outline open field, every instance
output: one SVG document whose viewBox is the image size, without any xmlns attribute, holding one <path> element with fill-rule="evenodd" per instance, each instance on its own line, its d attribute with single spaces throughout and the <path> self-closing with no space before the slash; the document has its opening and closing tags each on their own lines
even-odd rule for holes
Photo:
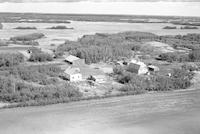
<svg viewBox="0 0 200 134">
<path fill-rule="evenodd" d="M 110 98 L 99 100 L 94 100 L 78 102 L 74 102 L 67 104 L 61 104 L 42 107 L 17 108 L 15 109 L 4 109 L 0 110 L 0 133 L 5 134 L 37 134 L 67 134 L 65 133 L 74 134 L 131 134 L 135 133 L 142 134 L 170 134 L 168 133 L 179 134 L 188 133 L 195 134 L 199 134 L 200 130 L 200 117 L 199 113 L 200 109 L 200 90 L 191 90 L 189 91 L 184 91 L 163 93 L 149 94 L 133 96 Z"/>
</svg>

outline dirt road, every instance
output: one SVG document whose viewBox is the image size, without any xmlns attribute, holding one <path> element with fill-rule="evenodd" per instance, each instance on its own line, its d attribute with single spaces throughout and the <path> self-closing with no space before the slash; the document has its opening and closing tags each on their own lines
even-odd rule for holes
<svg viewBox="0 0 200 134">
<path fill-rule="evenodd" d="M 24 108 L 6 109 L 0 110 L 0 134 L 200 134 L 200 90 L 189 90 L 191 91 L 172 92 L 140 95 L 136 96 L 131 96 L 111 98 L 106 99 L 77 102 L 66 104 L 61 104 L 42 107 L 32 107 Z"/>
</svg>

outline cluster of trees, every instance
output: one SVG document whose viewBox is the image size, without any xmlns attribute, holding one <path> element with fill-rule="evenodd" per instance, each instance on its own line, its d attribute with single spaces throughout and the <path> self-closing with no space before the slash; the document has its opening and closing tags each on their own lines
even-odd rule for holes
<svg viewBox="0 0 200 134">
<path fill-rule="evenodd" d="M 29 29 L 34 29 L 34 30 L 38 28 L 34 27 L 24 27 L 23 27 L 20 26 L 13 29 L 17 29 L 24 30 Z"/>
<path fill-rule="evenodd" d="M 31 57 L 30 55 L 29 61 L 34 62 L 39 62 L 52 61 L 53 60 L 53 56 L 48 53 L 42 52 L 40 49 L 33 47 L 32 48 L 31 47 L 29 51 L 31 52 Z"/>
<path fill-rule="evenodd" d="M 159 36 L 156 40 L 170 45 L 172 46 L 176 49 L 178 47 L 182 47 L 194 50 L 196 49 L 200 49 L 200 34 L 188 34 L 186 35 L 167 36 Z"/>
<path fill-rule="evenodd" d="M 45 35 L 42 33 L 33 33 L 31 34 L 23 35 L 12 37 L 9 39 L 12 41 L 31 41 L 39 39 L 44 37 Z"/>
<path fill-rule="evenodd" d="M 58 67 L 52 65 L 38 66 L 28 66 L 30 67 L 19 65 L 21 66 L 13 67 L 1 68 L 0 71 L 0 101 L 7 102 L 21 102 L 21 104 L 27 103 L 28 102 L 32 102 L 39 105 L 41 101 L 46 104 L 67 100 L 80 98 L 82 95 L 77 88 L 71 85 L 66 82 L 62 82 L 62 84 L 57 80 L 61 71 Z"/>
<path fill-rule="evenodd" d="M 60 68 L 53 66 L 49 65 L 44 66 L 44 65 L 42 66 L 32 66 L 24 67 L 26 66 L 21 66 L 10 68 L 6 71 L 8 71 L 10 75 L 14 76 L 19 79 L 29 82 L 33 82 L 41 85 L 45 85 L 54 84 L 58 82 L 58 77 L 61 72 Z"/>
<path fill-rule="evenodd" d="M 146 40 L 147 39 L 151 40 L 157 37 L 156 36 L 156 35 L 150 33 L 140 32 L 124 32 L 126 33 L 110 34 L 102 34 L 98 33 L 94 35 L 86 35 L 81 38 L 76 42 L 71 41 L 67 41 L 63 44 L 59 46 L 58 47 L 56 51 L 56 55 L 59 56 L 63 54 L 64 52 L 68 52 L 80 58 L 84 58 L 86 61 L 86 63 L 94 63 L 102 61 L 110 61 L 115 60 L 122 57 L 126 57 L 128 58 L 132 55 L 132 50 L 136 51 L 140 49 L 140 45 L 142 40 Z"/>
<path fill-rule="evenodd" d="M 123 68 L 122 67 L 118 67 L 114 69 L 114 72 L 116 76 L 116 80 L 121 83 L 124 84 L 124 87 L 120 89 L 120 91 L 127 92 L 144 93 L 142 92 L 149 91 L 165 91 L 170 90 L 183 89 L 188 88 L 191 84 L 191 82 L 190 82 L 193 77 L 193 73 L 189 71 L 184 68 L 178 69 L 174 69 L 171 77 L 165 76 L 156 75 L 146 76 L 141 76 L 127 71 Z"/>
<path fill-rule="evenodd" d="M 61 26 L 54 26 L 46 29 L 75 29 L 71 27 L 72 28 L 69 28 L 65 26 L 59 25 Z"/>
<path fill-rule="evenodd" d="M 28 84 L 24 82 L 15 82 L 11 79 L 0 76 L 0 101 L 5 102 L 16 102 L 22 104 L 31 102 L 34 104 L 40 105 L 40 102 L 42 102 L 46 104 L 50 104 L 55 102 L 59 102 L 65 100 L 77 99 L 81 97 L 82 95 L 78 90 L 78 89 L 66 83 L 62 85 L 58 85 L 40 86 L 35 86 L 31 84 Z"/>
<path fill-rule="evenodd" d="M 198 27 L 188 26 L 183 26 L 185 27 L 181 27 L 181 29 L 198 29 Z"/>
<path fill-rule="evenodd" d="M 19 65 L 19 64 L 24 62 L 24 56 L 20 53 L 1 53 L 0 56 L 0 67 L 10 67 L 14 66 Z"/>
<path fill-rule="evenodd" d="M 176 61 L 177 62 L 184 62 L 189 61 L 189 57 L 188 54 L 175 52 L 169 52 L 167 53 L 163 53 L 159 55 L 159 59 L 165 61 L 172 62 Z"/>
<path fill-rule="evenodd" d="M 180 27 L 180 29 L 198 29 L 198 27 L 188 26 L 183 26 L 185 27 Z M 175 26 L 167 26 L 163 27 L 163 29 L 177 29 L 177 27 Z"/>
<path fill-rule="evenodd" d="M 24 45 L 35 46 L 39 46 L 39 42 L 31 40 L 32 41 L 19 41 L 13 40 L 15 41 L 11 41 L 8 43 L 15 44 Z"/>
<path fill-rule="evenodd" d="M 171 23 L 177 25 L 181 25 L 194 26 L 200 26 L 200 23 L 198 22 L 187 22 L 179 21 L 175 21 Z"/>
<path fill-rule="evenodd" d="M 177 62 L 199 62 L 200 60 L 200 49 L 195 49 L 197 50 L 191 50 L 193 51 L 189 52 L 189 54 L 175 52 L 171 53 L 163 53 L 159 55 L 160 60 L 162 60 L 170 62 L 176 61 Z"/>
<path fill-rule="evenodd" d="M 163 27 L 163 29 L 177 29 L 177 27 L 175 26 L 167 26 Z"/>
</svg>

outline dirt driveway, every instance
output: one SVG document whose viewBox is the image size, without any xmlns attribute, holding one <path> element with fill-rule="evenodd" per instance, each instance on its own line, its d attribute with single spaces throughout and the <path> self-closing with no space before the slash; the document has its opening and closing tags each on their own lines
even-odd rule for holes
<svg viewBox="0 0 200 134">
<path fill-rule="evenodd" d="M 60 104 L 42 107 L 14 108 L 16 109 L 4 109 L 0 110 L 0 134 L 200 134 L 200 90 L 191 90 L 189 91 L 171 92 L 165 93 L 147 94 L 135 96 L 129 96 L 87 101 L 78 102 L 74 102 L 66 104 Z"/>
</svg>

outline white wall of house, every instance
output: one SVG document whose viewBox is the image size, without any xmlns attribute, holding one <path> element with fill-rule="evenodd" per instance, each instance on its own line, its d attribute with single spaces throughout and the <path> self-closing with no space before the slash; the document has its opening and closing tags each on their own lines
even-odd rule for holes
<svg viewBox="0 0 200 134">
<path fill-rule="evenodd" d="M 71 81 L 74 82 L 78 81 L 82 81 L 82 74 L 78 73 L 76 74 L 67 74 L 67 78 Z"/>
<path fill-rule="evenodd" d="M 138 75 L 146 74 L 148 72 L 148 68 L 144 66 L 140 66 L 139 70 L 138 71 Z"/>
</svg>

